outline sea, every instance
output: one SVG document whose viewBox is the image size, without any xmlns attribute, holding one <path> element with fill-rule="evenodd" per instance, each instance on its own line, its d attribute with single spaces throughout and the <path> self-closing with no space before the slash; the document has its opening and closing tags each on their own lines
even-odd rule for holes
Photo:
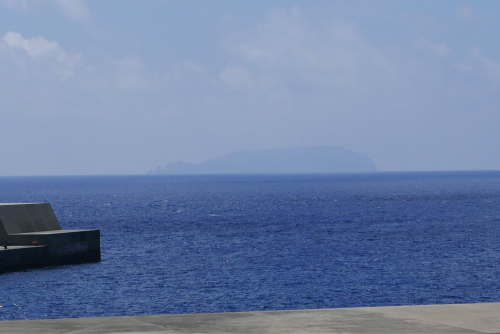
<svg viewBox="0 0 500 334">
<path fill-rule="evenodd" d="M 119 176 L 0 177 L 0 202 L 50 202 L 64 229 L 100 229 L 102 262 L 48 267 L 0 274 L 0 320 L 194 313 L 285 310 L 374 306 L 500 302 L 500 171 L 479 171 L 475 172 L 441 172 L 308 175 L 219 175 L 179 176 L 157 175 Z"/>
</svg>

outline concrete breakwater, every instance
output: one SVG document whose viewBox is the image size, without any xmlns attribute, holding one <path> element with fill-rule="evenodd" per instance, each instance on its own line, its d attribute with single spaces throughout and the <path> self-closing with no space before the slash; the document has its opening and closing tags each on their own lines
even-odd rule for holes
<svg viewBox="0 0 500 334">
<path fill-rule="evenodd" d="M 101 256 L 100 251 L 100 230 L 63 230 L 50 204 L 46 203 L 0 203 L 0 272 L 49 265 L 99 261 Z"/>
</svg>

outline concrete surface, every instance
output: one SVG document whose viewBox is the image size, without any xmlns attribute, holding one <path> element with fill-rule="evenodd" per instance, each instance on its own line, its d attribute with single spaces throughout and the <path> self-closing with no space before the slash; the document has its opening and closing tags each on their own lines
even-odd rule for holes
<svg viewBox="0 0 500 334">
<path fill-rule="evenodd" d="M 143 333 L 151 334 L 170 333 L 500 333 L 500 303 L 490 303 L 486 304 L 468 304 L 379 307 L 307 310 L 200 314 L 166 315 L 88 318 L 18 321 L 0 321 L 0 334 L 51 333 L 59 334 L 66 333 L 99 333 L 103 334 L 120 333 L 136 334 Z"/>
<path fill-rule="evenodd" d="M 46 260 L 47 264 L 88 262 L 100 260 L 100 230 L 57 230 L 55 231 L 47 231 L 27 233 L 9 234 L 9 240 L 11 245 L 31 245 L 35 241 L 40 245 L 46 245 L 48 249 L 48 255 Z"/>
<path fill-rule="evenodd" d="M 22 233 L 46 231 L 61 230 L 61 226 L 55 215 L 51 206 L 49 203 L 0 203 L 0 221 L 4 228 L 2 232 L 6 231 L 7 235 L 18 233 Z M 0 244 L 6 243 L 5 235 L 1 234 Z"/>
<path fill-rule="evenodd" d="M 50 204 L 46 203 L 0 203 L 0 272 L 50 265 L 99 261 L 101 257 L 100 250 L 100 230 L 63 230 Z"/>
<path fill-rule="evenodd" d="M 9 268 L 18 268 L 21 264 L 27 267 L 36 266 L 40 263 L 44 262 L 48 256 L 48 251 L 47 246 L 11 246 L 6 249 L 0 246 L 0 274 L 3 270 L 7 270 Z"/>
</svg>

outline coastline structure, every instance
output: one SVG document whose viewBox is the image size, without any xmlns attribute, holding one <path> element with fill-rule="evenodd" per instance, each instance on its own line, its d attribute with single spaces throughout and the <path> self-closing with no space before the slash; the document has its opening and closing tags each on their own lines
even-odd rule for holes
<svg viewBox="0 0 500 334">
<path fill-rule="evenodd" d="M 54 265 L 100 261 L 100 230 L 63 230 L 50 204 L 46 203 L 0 203 L 0 272 L 50 265 Z"/>
</svg>

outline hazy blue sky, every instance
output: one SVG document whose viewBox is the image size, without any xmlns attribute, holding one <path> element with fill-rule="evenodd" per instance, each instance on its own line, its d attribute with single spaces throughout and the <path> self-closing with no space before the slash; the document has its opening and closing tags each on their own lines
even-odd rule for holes
<svg viewBox="0 0 500 334">
<path fill-rule="evenodd" d="M 143 173 L 154 167 L 180 160 L 195 163 L 239 150 L 318 145 L 337 145 L 368 155 L 382 171 L 500 169 L 500 1 L 308 1 L 114 0 L 0 0 L 0 175 L 126 174 Z"/>
</svg>

